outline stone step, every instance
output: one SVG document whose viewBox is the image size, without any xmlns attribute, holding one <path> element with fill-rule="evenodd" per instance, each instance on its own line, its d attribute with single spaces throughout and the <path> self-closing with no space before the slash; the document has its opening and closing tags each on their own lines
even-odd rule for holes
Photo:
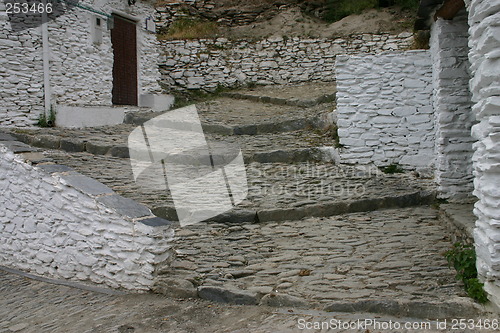
<svg viewBox="0 0 500 333">
<path fill-rule="evenodd" d="M 233 209 L 211 219 L 218 222 L 232 221 L 233 223 L 279 221 L 300 219 L 312 216 L 328 216 L 354 212 L 378 210 L 384 208 L 413 206 L 432 203 L 434 199 L 434 188 L 431 180 L 418 178 L 411 173 L 401 174 L 385 174 L 374 168 L 340 165 L 321 162 L 298 162 L 294 164 L 280 163 L 259 163 L 253 162 L 245 164 L 248 189 L 248 196 Z M 101 155 L 91 155 L 83 153 L 69 153 L 53 150 L 46 154 L 58 163 L 70 166 L 76 170 L 105 184 L 124 196 L 129 197 L 150 207 L 157 216 L 176 221 L 176 212 L 170 192 L 161 188 L 166 186 L 162 177 L 157 184 L 148 180 L 148 173 L 138 177 L 138 183 L 133 180 L 130 160 Z M 210 193 L 211 186 L 204 188 L 201 179 L 199 183 L 200 190 Z M 101 170 L 110 170 L 109 175 Z M 190 175 L 185 181 L 193 179 Z"/>
<path fill-rule="evenodd" d="M 306 107 L 316 106 L 320 104 L 334 102 L 336 97 L 336 82 L 318 82 L 316 83 L 310 83 L 295 85 L 285 85 L 263 86 L 222 93 L 222 96 L 238 99 L 245 99 L 265 103 L 269 103 L 279 105 Z"/>
<path fill-rule="evenodd" d="M 277 105 L 266 103 L 257 103 L 246 100 L 237 100 L 229 98 L 220 98 L 213 100 L 196 104 L 199 116 L 205 133 L 209 133 L 227 135 L 253 135 L 294 131 L 310 128 L 326 128 L 333 125 L 329 116 L 335 109 L 334 104 L 330 103 L 308 107 Z M 149 111 L 143 112 L 128 113 L 123 121 L 127 124 L 140 125 L 153 118 L 163 114 Z"/>
<path fill-rule="evenodd" d="M 204 134 L 213 155 L 223 154 L 228 147 L 235 147 L 242 150 L 246 162 L 274 163 L 278 162 L 289 163 L 312 161 L 332 161 L 331 152 L 334 152 L 335 140 L 330 131 L 320 130 L 298 130 L 280 133 L 271 133 L 252 135 L 238 135 L 230 136 L 222 134 Z M 10 129 L 10 133 L 18 140 L 35 147 L 51 149 L 58 149 L 69 152 L 86 152 L 97 155 L 109 155 L 114 157 L 129 158 L 129 151 L 127 143 L 128 135 L 134 130 L 136 125 L 121 125 L 87 129 L 37 128 L 20 130 Z"/>
<path fill-rule="evenodd" d="M 254 223 L 277 222 L 291 220 L 298 220 L 310 217 L 326 217 L 350 213 L 367 212 L 383 209 L 396 208 L 403 208 L 421 205 L 426 205 L 435 203 L 436 193 L 432 191 L 416 191 L 408 193 L 402 193 L 398 195 L 377 197 L 378 198 L 363 198 L 352 200 L 339 200 L 325 201 L 320 203 L 308 202 L 301 202 L 297 203 L 298 207 L 283 207 L 271 209 L 253 209 L 235 208 L 219 215 L 209 219 L 208 221 L 213 222 L 232 223 L 237 224 L 250 222 Z M 151 208 L 154 214 L 159 217 L 172 221 L 178 221 L 177 213 L 174 205 L 167 205 L 165 206 L 158 206 Z"/>
</svg>

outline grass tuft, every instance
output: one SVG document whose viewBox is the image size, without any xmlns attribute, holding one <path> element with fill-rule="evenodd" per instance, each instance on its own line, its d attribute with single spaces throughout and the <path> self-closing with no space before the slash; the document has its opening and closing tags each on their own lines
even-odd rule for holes
<svg viewBox="0 0 500 333">
<path fill-rule="evenodd" d="M 188 39 L 192 39 L 211 38 L 216 37 L 218 27 L 215 22 L 189 17 L 178 19 L 172 23 L 167 32 L 159 35 L 158 38 L 164 40 Z"/>
</svg>

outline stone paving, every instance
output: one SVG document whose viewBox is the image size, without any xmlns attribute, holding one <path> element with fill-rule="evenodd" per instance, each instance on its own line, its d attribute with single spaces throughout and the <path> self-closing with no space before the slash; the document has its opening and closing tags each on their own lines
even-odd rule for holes
<svg viewBox="0 0 500 333">
<path fill-rule="evenodd" d="M 365 313 L 345 313 L 314 311 L 286 307 L 282 309 L 263 306 L 241 306 L 215 303 L 199 299 L 180 300 L 152 294 L 134 295 L 111 295 L 28 279 L 23 277 L 0 270 L 0 332 L 42 333 L 88 333 L 92 332 L 115 333 L 157 333 L 161 332 L 182 333 L 228 332 L 237 333 L 340 332 L 427 332 L 445 332 L 452 327 L 449 321 L 446 329 L 437 329 L 435 320 L 423 320 Z M 376 329 L 372 326 L 332 329 L 313 327 L 325 323 L 330 324 L 333 320 L 338 325 L 343 322 L 356 324 L 359 319 L 362 325 L 366 319 L 383 324 L 401 325 L 401 329 Z M 475 330 L 467 329 L 460 332 L 491 332 L 494 330 Z M 475 318 L 490 319 L 496 318 L 488 314 L 482 314 Z M 404 328 L 405 322 L 420 328 L 411 330 Z"/>
<path fill-rule="evenodd" d="M 308 218 L 303 220 L 274 223 L 233 225 L 201 223 L 177 230 L 176 252 L 178 256 L 171 266 L 177 270 L 166 269 L 160 272 L 160 277 L 171 277 L 189 279 L 194 285 L 222 287 L 227 290 L 246 295 L 249 303 L 270 302 L 276 301 L 268 295 L 287 295 L 283 300 L 284 304 L 307 307 L 324 308 L 335 302 L 354 302 L 362 300 L 396 301 L 400 300 L 415 301 L 453 302 L 458 296 L 465 296 L 460 285 L 454 278 L 455 272 L 449 268 L 443 254 L 450 247 L 450 243 L 437 219 L 437 210 L 427 206 L 351 214 L 325 218 Z M 216 289 L 207 291 L 213 299 L 219 298 L 221 290 Z"/>
<path fill-rule="evenodd" d="M 87 152 L 99 155 L 110 155 L 116 157 L 128 157 L 127 139 L 129 134 L 135 129 L 137 125 L 124 124 L 122 125 L 83 129 L 41 128 L 11 130 L 19 139 L 36 147 L 61 149 L 71 152 Z M 334 139 L 330 131 L 321 129 L 312 130 L 301 129 L 278 134 L 272 133 L 267 133 L 256 135 L 235 135 L 231 136 L 214 133 L 205 133 L 205 137 L 210 145 L 224 144 L 236 146 L 241 148 L 247 161 L 259 161 L 259 153 L 261 162 L 268 160 L 272 161 L 273 156 L 265 153 L 272 152 L 285 152 L 285 156 L 280 159 L 284 161 L 293 160 L 299 162 L 297 155 L 303 152 L 302 161 L 323 159 L 320 153 L 312 148 L 313 153 L 305 153 L 313 147 L 332 146 Z M 315 151 L 317 156 L 313 156 Z"/>
<path fill-rule="evenodd" d="M 325 216 L 352 211 L 372 210 L 378 208 L 413 205 L 433 198 L 433 187 L 430 179 L 422 179 L 411 173 L 401 174 L 385 174 L 376 168 L 370 168 L 351 166 L 341 166 L 330 163 L 306 163 L 293 164 L 273 163 L 251 163 L 246 165 L 249 191 L 247 198 L 235 209 L 235 214 L 231 215 L 235 219 L 243 219 L 250 222 L 255 220 L 256 214 L 259 221 L 297 219 L 306 216 Z M 54 150 L 44 152 L 46 156 L 58 163 L 66 165 L 85 175 L 94 178 L 110 187 L 122 195 L 138 201 L 148 206 L 159 216 L 174 219 L 172 198 L 169 192 L 150 187 L 145 188 L 134 181 L 129 160 L 85 153 L 70 153 Z"/>
<path fill-rule="evenodd" d="M 159 268 L 155 291 L 175 297 L 196 297 L 229 303 L 270 306 L 284 306 L 344 312 L 374 312 L 386 315 L 441 318 L 476 313 L 476 307 L 467 299 L 441 254 L 452 246 L 444 228 L 439 223 L 437 210 L 427 205 L 433 203 L 434 183 L 416 173 L 385 174 L 374 168 L 342 165 L 316 160 L 309 155 L 302 160 L 291 153 L 278 162 L 272 159 L 282 153 L 273 153 L 266 161 L 246 163 L 249 195 L 237 209 L 212 221 L 176 229 L 176 258 Z M 37 162 L 50 161 L 66 165 L 109 186 L 120 194 L 146 204 L 160 217 L 175 218 L 169 191 L 145 189 L 134 183 L 125 139 L 135 125 L 125 124 L 118 126 L 83 130 L 61 129 L 39 129 L 14 132 L 17 137 L 35 146 L 47 148 Z M 200 109 L 205 121 L 232 127 L 231 135 L 211 133 L 209 137 L 241 143 L 245 153 L 265 153 L 277 147 L 294 147 L 311 149 L 330 140 L 324 133 L 316 134 L 309 124 L 302 124 L 300 129 L 281 126 L 273 134 L 268 125 L 330 112 L 332 105 L 313 96 L 314 106 L 309 108 L 286 105 L 265 104 L 260 102 L 225 98 L 207 102 Z M 254 124 L 263 125 L 247 135 L 237 135 L 237 128 L 251 131 Z M 217 105 L 222 107 L 218 114 Z"/>
<path fill-rule="evenodd" d="M 223 95 L 236 98 L 246 99 L 283 105 L 302 106 L 311 106 L 316 105 L 322 102 L 329 102 L 335 100 L 336 88 L 335 82 L 329 82 L 327 83 L 315 83 L 299 84 L 292 86 L 282 86 L 278 85 L 270 86 L 259 86 L 252 88 L 243 89 L 236 92 L 228 92 Z M 303 98 L 305 94 L 307 98 Z"/>
</svg>

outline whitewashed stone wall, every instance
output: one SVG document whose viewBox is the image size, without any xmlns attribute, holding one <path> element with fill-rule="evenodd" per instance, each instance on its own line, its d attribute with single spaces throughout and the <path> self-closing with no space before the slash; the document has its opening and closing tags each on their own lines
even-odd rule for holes
<svg viewBox="0 0 500 333">
<path fill-rule="evenodd" d="M 338 56 L 336 64 L 338 133 L 341 145 L 340 154 L 342 163 L 363 164 L 373 163 L 378 166 L 398 164 L 405 168 L 429 171 L 433 167 L 434 157 L 434 122 L 431 102 L 432 94 L 432 71 L 430 51 L 415 51 L 399 52 L 374 55 Z"/>
<path fill-rule="evenodd" d="M 111 31 L 106 29 L 105 18 L 101 45 L 94 43 L 91 26 L 95 19 L 94 14 L 75 7 L 73 10 L 48 23 L 48 35 L 50 54 L 50 82 L 52 94 L 52 103 L 57 108 L 57 104 L 77 106 L 111 106 L 113 54 L 111 42 Z M 0 107 L 0 126 L 11 125 L 21 126 L 33 124 L 44 109 L 44 99 L 41 27 L 32 28 L 17 32 L 12 32 L 1 2 L 0 7 L 0 47 L 2 54 L 0 76 L 0 91 L 3 103 Z M 115 12 L 129 15 L 138 19 L 137 32 L 139 94 L 151 94 L 160 93 L 158 64 L 159 52 L 156 35 L 145 30 L 145 19 L 154 15 L 154 6 L 138 0 L 135 5 L 129 6 L 126 1 L 115 0 L 102 2 L 86 0 L 81 3 L 108 14 Z"/>
<path fill-rule="evenodd" d="M 35 167 L 24 162 L 4 146 L 0 145 L 0 187 L 2 191 L 0 198 L 0 264 L 40 275 L 66 279 L 88 281 L 109 286 L 137 290 L 149 290 L 153 283 L 153 273 L 155 265 L 169 258 L 173 231 L 166 221 L 153 217 L 148 208 L 117 195 L 103 184 L 72 171 L 53 165 Z"/>
<path fill-rule="evenodd" d="M 0 1 L 0 110 L 0 125 L 22 125 L 32 123 L 44 109 L 43 73 L 41 35 L 41 29 L 32 29 L 26 30 L 22 33 L 14 33 L 10 31 L 10 25 L 7 14 L 5 12 L 5 3 Z"/>
<path fill-rule="evenodd" d="M 435 181 L 439 187 L 439 196 L 450 201 L 471 201 L 473 188 L 472 159 L 472 147 L 473 139 L 470 132 L 475 119 L 471 109 L 471 95 L 469 89 L 469 83 L 470 77 L 468 55 L 468 32 L 467 15 L 465 10 L 450 21 L 439 19 L 433 24 L 431 36 L 431 49 L 433 68 L 433 105 L 435 113 L 436 137 L 436 144 L 435 148 L 436 156 Z"/>
<path fill-rule="evenodd" d="M 219 86 L 232 87 L 249 83 L 266 84 L 279 84 L 314 81 L 333 81 L 335 77 L 335 58 L 337 54 L 370 53 L 378 53 L 383 51 L 408 49 L 413 41 L 412 33 L 402 33 L 398 35 L 383 34 L 379 35 L 364 34 L 352 36 L 348 39 L 339 38 L 334 40 L 322 39 L 308 39 L 275 37 L 256 42 L 244 41 L 231 41 L 223 39 L 161 41 L 164 58 L 160 63 L 161 77 L 163 85 L 168 89 L 196 89 L 213 90 Z"/>
<path fill-rule="evenodd" d="M 467 3 L 469 15 L 469 56 L 472 78 L 470 82 L 470 89 L 472 93 L 473 110 L 478 122 L 472 129 L 472 135 L 478 141 L 473 145 L 474 151 L 473 159 L 475 194 L 479 199 L 475 206 L 474 212 L 477 217 L 476 226 L 474 234 L 477 256 L 477 265 L 478 271 L 485 283 L 485 289 L 490 294 L 490 298 L 500 309 L 500 23 L 500 0 L 472 0 Z"/>
</svg>

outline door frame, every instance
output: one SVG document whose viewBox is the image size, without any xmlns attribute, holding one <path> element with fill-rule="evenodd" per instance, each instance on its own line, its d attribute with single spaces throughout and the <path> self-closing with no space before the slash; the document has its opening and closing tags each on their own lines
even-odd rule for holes
<svg viewBox="0 0 500 333">
<path fill-rule="evenodd" d="M 114 21 L 114 17 L 118 16 L 125 20 L 129 21 L 134 24 L 135 24 L 136 28 L 136 74 L 137 80 L 136 84 L 137 90 L 137 95 L 136 97 L 138 106 L 139 102 L 139 98 L 141 89 L 140 65 L 141 67 L 140 60 L 140 49 L 139 45 L 140 35 L 139 23 L 141 19 L 139 17 L 128 14 L 119 10 L 113 9 L 111 12 Z M 114 63 L 114 53 L 113 55 L 113 65 Z M 111 47 L 113 47 L 112 40 L 111 42 Z M 110 41 L 111 39 L 111 30 L 110 32 Z M 114 78 L 111 79 L 114 80 Z"/>
</svg>

